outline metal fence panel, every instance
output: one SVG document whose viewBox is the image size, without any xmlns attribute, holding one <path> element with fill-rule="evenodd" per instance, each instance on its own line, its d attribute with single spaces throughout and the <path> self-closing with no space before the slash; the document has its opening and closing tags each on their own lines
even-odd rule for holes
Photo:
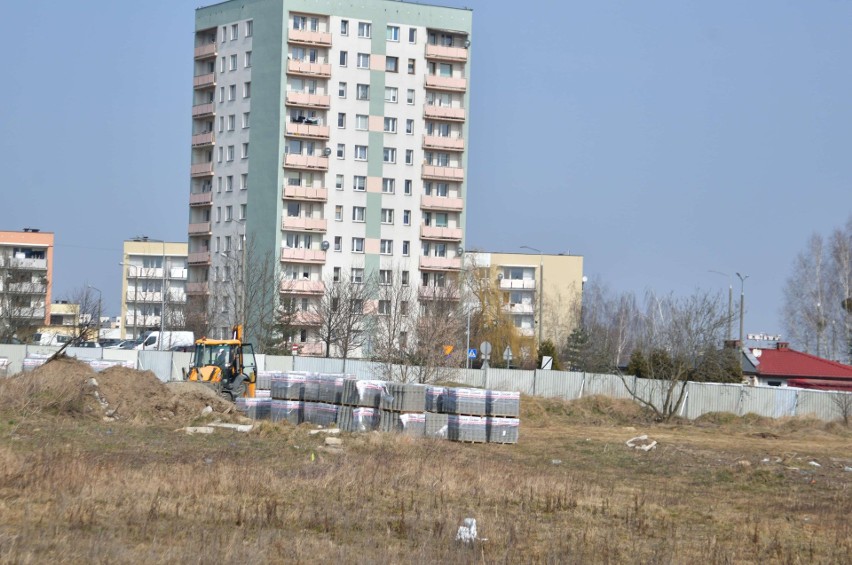
<svg viewBox="0 0 852 565">
<path fill-rule="evenodd" d="M 289 371 L 293 370 L 293 362 L 295 358 L 291 356 L 279 356 L 265 355 L 265 366 L 264 370 L 269 371 Z"/>
<path fill-rule="evenodd" d="M 103 359 L 103 348 L 72 347 L 68 347 L 65 351 L 66 355 L 82 360 L 95 359 Z"/>
<path fill-rule="evenodd" d="M 631 398 L 630 394 L 619 376 L 615 375 L 590 373 L 586 372 L 582 392 L 582 396 L 602 395 L 614 398 Z M 624 378 L 633 386 L 633 382 L 636 378 L 630 375 Z"/>
<path fill-rule="evenodd" d="M 194 354 L 190 352 L 172 352 L 170 380 L 175 381 L 180 381 L 184 380 L 184 370 L 188 371 L 190 365 Z"/>
<path fill-rule="evenodd" d="M 531 395 L 533 394 L 534 371 L 527 371 L 508 369 L 491 369 L 490 367 L 487 371 L 486 384 L 485 388 L 497 390 L 515 391 Z"/>
<path fill-rule="evenodd" d="M 711 412 L 728 412 L 734 414 L 738 414 L 742 386 L 737 384 L 700 383 L 693 382 L 688 384 L 687 397 L 686 403 L 681 413 L 685 418 L 694 419 Z"/>
<path fill-rule="evenodd" d="M 579 398 L 583 387 L 584 373 L 574 372 L 550 371 L 537 370 L 535 373 L 535 381 L 534 386 L 536 395 L 540 396 L 573 400 Z"/>
<path fill-rule="evenodd" d="M 23 360 L 26 356 L 27 352 L 27 346 L 25 345 L 2 344 L 0 347 L 0 357 L 5 357 L 8 361 L 6 375 L 9 376 L 16 374 L 22 371 L 23 364 Z"/>
<path fill-rule="evenodd" d="M 138 351 L 130 349 L 115 349 L 107 348 L 103 350 L 103 360 L 120 361 L 124 362 L 128 361 L 132 361 L 135 367 L 137 365 Z"/>
<path fill-rule="evenodd" d="M 170 382 L 172 373 L 172 351 L 140 350 L 138 353 L 138 361 L 137 365 L 140 370 L 150 370 L 163 382 Z"/>
<path fill-rule="evenodd" d="M 802 416 L 810 416 L 829 421 L 835 420 L 841 418 L 841 413 L 836 403 L 835 398 L 839 398 L 842 394 L 852 395 L 852 393 L 835 392 L 811 390 L 806 390 L 800 389 L 798 396 L 797 415 Z"/>
</svg>

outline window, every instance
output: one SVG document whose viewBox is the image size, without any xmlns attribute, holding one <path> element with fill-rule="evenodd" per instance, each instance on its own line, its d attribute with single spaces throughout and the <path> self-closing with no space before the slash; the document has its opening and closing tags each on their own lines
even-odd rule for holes
<svg viewBox="0 0 852 565">
<path fill-rule="evenodd" d="M 378 315 L 389 315 L 391 311 L 390 300 L 379 300 L 378 305 Z"/>
<path fill-rule="evenodd" d="M 414 121 L 413 119 L 407 119 L 406 122 L 406 134 L 413 135 Z"/>
<path fill-rule="evenodd" d="M 415 59 L 408 59 L 408 74 L 415 74 L 415 67 L 416 63 Z"/>
<path fill-rule="evenodd" d="M 413 165 L 414 157 L 414 151 L 412 150 L 406 150 L 405 164 L 408 165 Z"/>
<path fill-rule="evenodd" d="M 244 83 L 243 88 L 243 98 L 250 98 L 251 96 L 251 83 L 252 82 L 248 81 Z"/>
<path fill-rule="evenodd" d="M 346 51 L 340 51 L 339 58 L 339 65 L 342 67 L 346 67 L 348 63 L 348 52 Z"/>
<path fill-rule="evenodd" d="M 386 64 L 386 72 L 398 73 L 398 57 L 387 56 L 385 60 Z"/>
<path fill-rule="evenodd" d="M 253 20 L 249 20 L 245 22 L 245 37 L 252 37 L 253 35 Z"/>
<path fill-rule="evenodd" d="M 287 217 L 299 217 L 301 214 L 301 204 L 297 202 L 289 202 L 287 205 Z"/>
<path fill-rule="evenodd" d="M 407 271 L 402 271 L 401 276 L 401 284 L 406 286 L 409 285 L 410 277 L 409 271 L 405 270 Z M 405 251 L 407 242 L 403 242 L 403 250 Z"/>
<path fill-rule="evenodd" d="M 402 252 L 403 256 L 410 256 L 410 241 L 404 240 L 402 243 Z M 403 273 L 403 284 L 408 284 L 408 273 L 407 271 Z"/>
<path fill-rule="evenodd" d="M 338 190 L 343 190 L 344 184 L 344 175 L 340 174 L 337 174 L 335 180 L 335 188 Z"/>
<path fill-rule="evenodd" d="M 446 63 L 442 63 L 438 65 L 438 75 L 442 77 L 453 77 L 453 69 L 452 64 Z"/>
<path fill-rule="evenodd" d="M 404 194 L 407 195 L 411 195 L 412 193 L 412 187 L 413 183 L 412 180 L 408 179 L 404 181 Z"/>
<path fill-rule="evenodd" d="M 344 113 L 338 113 L 337 120 L 337 127 L 340 128 L 345 128 L 346 118 L 346 114 Z"/>
<path fill-rule="evenodd" d="M 344 159 L 345 157 L 345 145 L 343 144 L 337 144 L 337 146 L 336 155 L 338 159 Z"/>
<path fill-rule="evenodd" d="M 342 250 L 342 236 L 335 236 L 334 239 L 334 251 L 337 252 L 341 252 Z"/>
<path fill-rule="evenodd" d="M 249 157 L 249 144 L 248 142 L 244 142 L 243 144 L 242 142 L 242 147 L 241 158 L 245 159 Z"/>
<path fill-rule="evenodd" d="M 232 192 L 233 190 L 233 176 L 229 174 L 226 178 L 226 192 Z"/>
<path fill-rule="evenodd" d="M 384 117 L 384 132 L 392 133 L 396 133 L 397 129 L 397 118 L 392 118 Z"/>
<path fill-rule="evenodd" d="M 220 164 L 223 160 L 223 153 L 224 147 L 220 146 L 219 145 L 218 150 L 217 160 Z"/>
<path fill-rule="evenodd" d="M 307 30 L 307 19 L 305 16 L 295 15 L 293 17 L 293 30 Z"/>
<path fill-rule="evenodd" d="M 349 32 L 349 21 L 344 19 L 345 20 L 341 20 L 340 25 L 340 34 L 344 36 L 347 36 Z"/>
<path fill-rule="evenodd" d="M 347 84 L 346 82 L 339 82 L 338 85 L 338 94 L 339 98 L 346 98 Z"/>
<path fill-rule="evenodd" d="M 356 114 L 356 120 L 355 129 L 364 131 L 368 130 L 369 120 L 368 116 L 364 115 Z"/>
<path fill-rule="evenodd" d="M 219 177 L 217 177 L 217 192 L 220 193 L 222 192 L 223 182 L 223 180 L 221 176 Z"/>
<path fill-rule="evenodd" d="M 435 213 L 435 227 L 448 227 L 448 213 Z"/>
<path fill-rule="evenodd" d="M 242 128 L 247 129 L 250 127 L 250 112 L 244 112 L 242 116 Z"/>
<path fill-rule="evenodd" d="M 361 100 L 369 100 L 369 85 L 363 84 L 357 84 L 356 99 Z"/>
<path fill-rule="evenodd" d="M 225 89 L 223 85 L 219 90 L 219 102 L 221 103 L 225 101 Z"/>
<path fill-rule="evenodd" d="M 385 87 L 385 101 L 387 102 L 396 103 L 398 98 L 398 89 L 395 87 Z"/>
<path fill-rule="evenodd" d="M 231 27 L 231 34 L 230 39 L 235 41 L 238 37 L 238 24 L 232 24 Z"/>
<path fill-rule="evenodd" d="M 356 237 L 352 239 L 352 247 L 351 251 L 355 253 L 364 253 L 364 238 Z"/>
<path fill-rule="evenodd" d="M 409 311 L 409 305 L 408 301 L 401 301 L 399 304 L 399 310 L 401 315 L 408 315 Z M 405 332 L 401 332 L 400 335 L 400 340 L 405 339 Z"/>
<path fill-rule="evenodd" d="M 229 85 L 228 90 L 228 100 L 231 101 L 235 100 L 236 96 L 236 85 Z"/>
<path fill-rule="evenodd" d="M 386 163 L 396 163 L 396 149 L 392 148 L 384 147 L 383 150 L 383 161 Z"/>
<path fill-rule="evenodd" d="M 355 191 L 366 191 L 366 176 L 353 176 L 353 187 Z"/>
<path fill-rule="evenodd" d="M 355 145 L 355 154 L 354 156 L 355 160 L 366 161 L 367 159 L 367 146 Z"/>
<path fill-rule="evenodd" d="M 393 241 L 386 239 L 380 239 L 380 254 L 387 255 L 391 255 L 393 251 Z"/>
<path fill-rule="evenodd" d="M 391 194 L 395 193 L 395 179 L 389 178 L 382 178 L 382 192 L 384 193 Z"/>
<path fill-rule="evenodd" d="M 221 216 L 222 218 L 221 211 L 221 207 L 217 207 L 216 210 L 216 217 L 215 215 L 216 220 L 214 220 L 218 223 L 221 222 Z M 219 243 L 219 239 L 217 236 L 216 241 L 216 251 L 218 251 Z"/>
<path fill-rule="evenodd" d="M 248 173 L 243 173 L 242 175 L 241 173 L 240 189 L 243 190 L 247 190 L 248 188 Z"/>
<path fill-rule="evenodd" d="M 335 208 L 335 221 L 342 221 L 343 207 L 342 205 L 336 205 Z"/>
<path fill-rule="evenodd" d="M 358 284 L 363 283 L 364 279 L 364 268 L 351 268 L 351 282 Z"/>
<path fill-rule="evenodd" d="M 366 22 L 358 22 L 358 37 L 365 38 L 371 38 L 371 24 Z"/>
<path fill-rule="evenodd" d="M 252 51 L 247 51 L 244 56 L 244 67 L 249 69 L 252 65 Z"/>
<path fill-rule="evenodd" d="M 229 130 L 227 131 L 233 131 L 235 128 L 235 115 L 231 114 L 232 115 L 228 115 L 227 121 L 228 125 L 227 129 Z"/>
<path fill-rule="evenodd" d="M 409 43 L 416 43 L 416 28 L 409 28 L 409 37 L 408 39 Z"/>
<path fill-rule="evenodd" d="M 381 211 L 381 224 L 394 224 L 394 210 L 392 209 L 383 208 Z"/>
<path fill-rule="evenodd" d="M 386 32 L 386 37 L 387 41 L 392 41 L 399 42 L 399 36 L 400 28 L 397 26 L 392 26 L 388 25 Z"/>
<path fill-rule="evenodd" d="M 237 54 L 231 54 L 229 60 L 229 71 L 233 71 L 237 69 L 238 62 Z"/>
<path fill-rule="evenodd" d="M 407 103 L 412 106 L 415 102 L 415 90 L 413 89 L 408 89 L 407 92 Z"/>
<path fill-rule="evenodd" d="M 339 282 L 341 278 L 341 268 L 339 267 L 334 267 L 333 270 L 333 282 Z"/>
<path fill-rule="evenodd" d="M 227 26 L 223 26 L 222 28 L 221 37 L 222 38 L 221 41 L 224 42 L 226 41 L 227 35 Z"/>
<path fill-rule="evenodd" d="M 231 145 L 227 147 L 227 161 L 233 161 L 234 159 L 234 153 L 235 155 L 234 147 L 235 146 Z"/>
<path fill-rule="evenodd" d="M 405 226 L 411 225 L 411 211 L 409 210 L 404 210 L 403 215 L 403 225 L 407 225 Z"/>
<path fill-rule="evenodd" d="M 390 285 L 392 282 L 392 270 L 379 270 L 379 284 L 384 285 Z"/>
<path fill-rule="evenodd" d="M 233 206 L 229 205 L 226 208 L 226 221 L 229 222 L 233 220 Z M 226 236 L 226 251 L 228 251 L 230 247 L 230 236 Z"/>
<path fill-rule="evenodd" d="M 363 53 L 357 53 L 357 68 L 366 69 L 370 69 L 370 55 Z"/>
<path fill-rule="evenodd" d="M 352 212 L 352 221 L 357 222 L 365 222 L 366 208 L 361 206 L 354 206 Z"/>
</svg>

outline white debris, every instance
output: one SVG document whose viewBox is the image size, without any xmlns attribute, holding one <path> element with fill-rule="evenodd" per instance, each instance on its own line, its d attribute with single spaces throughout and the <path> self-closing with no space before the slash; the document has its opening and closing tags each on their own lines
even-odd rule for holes
<svg viewBox="0 0 852 565">
<path fill-rule="evenodd" d="M 646 452 L 656 448 L 657 443 L 658 442 L 654 440 L 648 441 L 648 436 L 643 434 L 639 436 L 632 438 L 626 442 L 626 446 L 636 449 L 642 450 Z"/>
<path fill-rule="evenodd" d="M 315 435 L 320 433 L 329 434 L 339 434 L 341 429 L 337 428 L 331 428 L 329 429 L 322 429 L 310 430 L 309 433 L 311 435 Z"/>
<path fill-rule="evenodd" d="M 209 426 L 200 426 L 196 427 L 189 427 L 183 428 L 184 432 L 191 435 L 196 434 L 211 434 L 214 432 L 214 428 Z"/>
<path fill-rule="evenodd" d="M 210 414 L 213 412 L 213 408 L 209 405 L 202 409 L 201 414 L 203 416 Z"/>
<path fill-rule="evenodd" d="M 810 461 L 809 464 L 810 465 L 814 467 L 822 467 L 820 466 L 822 465 L 815 461 Z"/>
<path fill-rule="evenodd" d="M 477 533 L 476 522 L 475 518 L 467 518 L 463 520 L 463 525 L 459 527 L 455 540 L 465 543 L 470 543 L 478 539 Z"/>
<path fill-rule="evenodd" d="M 93 377 L 91 378 L 89 378 L 87 382 L 88 385 L 93 387 L 97 387 L 99 386 L 97 380 Z"/>
<path fill-rule="evenodd" d="M 222 423 L 215 423 L 209 424 L 209 426 L 229 429 L 240 432 L 249 432 L 253 429 L 253 425 L 244 424 Z"/>
<path fill-rule="evenodd" d="M 559 465 L 562 464 L 562 460 L 558 459 L 552 459 L 551 462 L 551 464 L 555 465 Z"/>
<path fill-rule="evenodd" d="M 848 466 L 844 466 L 844 469 L 842 469 L 846 472 L 852 472 L 852 467 Z"/>
</svg>

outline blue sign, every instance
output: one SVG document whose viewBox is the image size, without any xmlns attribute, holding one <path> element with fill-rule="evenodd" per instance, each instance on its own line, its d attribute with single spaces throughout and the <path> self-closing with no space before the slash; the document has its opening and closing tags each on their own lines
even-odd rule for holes
<svg viewBox="0 0 852 565">
<path fill-rule="evenodd" d="M 476 359 L 477 355 L 477 350 L 474 348 L 472 348 L 468 350 L 468 358 L 471 359 Z"/>
</svg>

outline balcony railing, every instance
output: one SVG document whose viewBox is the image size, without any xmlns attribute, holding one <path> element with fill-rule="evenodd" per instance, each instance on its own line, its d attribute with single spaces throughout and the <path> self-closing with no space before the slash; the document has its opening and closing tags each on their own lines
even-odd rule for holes
<svg viewBox="0 0 852 565">
<path fill-rule="evenodd" d="M 183 268 L 170 268 L 168 273 L 170 280 L 185 280 L 187 277 L 187 269 Z"/>
<path fill-rule="evenodd" d="M 462 241 L 462 229 L 458 228 L 428 226 L 422 225 L 420 232 L 420 237 L 423 239 L 441 240 L 450 241 Z"/>
<path fill-rule="evenodd" d="M 459 257 L 452 258 L 444 257 L 420 257 L 420 270 L 461 270 L 461 258 Z"/>
<path fill-rule="evenodd" d="M 45 259 L 11 257 L 6 257 L 4 258 L 0 258 L 0 266 L 2 266 L 14 269 L 31 270 L 47 270 L 47 260 Z"/>
<path fill-rule="evenodd" d="M 504 304 L 503 310 L 512 314 L 534 314 L 536 308 L 531 304 Z"/>
<path fill-rule="evenodd" d="M 314 125 L 299 123 L 288 122 L 286 126 L 286 134 L 290 136 L 301 137 L 315 139 L 329 139 L 330 132 L 328 126 Z"/>
<path fill-rule="evenodd" d="M 446 77 L 434 75 L 426 75 L 426 87 L 432 89 L 445 90 L 459 92 L 464 92 L 467 87 L 467 81 L 465 78 L 455 77 Z"/>
<path fill-rule="evenodd" d="M 426 118 L 455 121 L 465 121 L 465 110 L 466 109 L 446 106 L 428 105 L 428 103 L 424 108 L 424 115 Z"/>
<path fill-rule="evenodd" d="M 332 42 L 332 37 L 330 33 L 303 30 L 289 29 L 288 32 L 288 42 L 331 47 Z"/>
<path fill-rule="evenodd" d="M 217 45 L 214 41 L 200 46 L 195 47 L 194 51 L 194 55 L 195 59 L 202 59 L 210 57 L 215 57 L 217 53 Z M 428 54 L 428 48 L 427 51 Z"/>
<path fill-rule="evenodd" d="M 297 294 L 322 295 L 325 291 L 325 286 L 323 282 L 314 280 L 282 280 L 281 285 L 280 292 L 288 294 Z"/>
<path fill-rule="evenodd" d="M 193 77 L 193 84 L 196 89 L 209 87 L 211 86 L 215 86 L 215 73 L 209 73 Z"/>
<path fill-rule="evenodd" d="M 504 278 L 500 280 L 500 290 L 534 290 L 536 287 L 536 283 L 535 279 L 508 279 Z"/>
<path fill-rule="evenodd" d="M 5 291 L 11 294 L 34 294 L 38 295 L 45 294 L 47 288 L 46 284 L 40 283 L 25 282 L 23 283 L 9 283 Z"/>
<path fill-rule="evenodd" d="M 188 229 L 189 235 L 211 234 L 211 222 L 202 222 L 200 223 L 190 223 Z"/>
<path fill-rule="evenodd" d="M 294 217 L 284 217 L 282 224 L 282 229 L 290 231 L 310 231 L 323 232 L 327 231 L 327 220 L 318 218 Z"/>
<path fill-rule="evenodd" d="M 298 248 L 283 248 L 281 254 L 281 260 L 287 262 L 294 262 L 320 264 L 325 263 L 326 259 L 326 251 Z"/>
<path fill-rule="evenodd" d="M 297 186 L 285 185 L 284 190 L 283 198 L 289 199 L 324 202 L 328 200 L 328 190 L 325 188 L 318 188 Z"/>
<path fill-rule="evenodd" d="M 163 268 L 145 267 L 130 265 L 128 267 L 127 274 L 128 278 L 140 278 L 163 279 Z"/>
<path fill-rule="evenodd" d="M 426 195 L 421 198 L 421 208 L 431 210 L 454 211 L 462 211 L 464 207 L 464 201 L 460 198 L 440 197 L 436 196 Z"/>
<path fill-rule="evenodd" d="M 190 206 L 204 206 L 212 204 L 212 191 L 206 191 L 208 192 L 194 193 L 190 193 Z"/>
<path fill-rule="evenodd" d="M 305 61 L 288 60 L 287 69 L 287 73 L 292 74 L 328 78 L 331 74 L 331 68 L 330 64 L 324 63 L 313 63 Z"/>
<path fill-rule="evenodd" d="M 286 92 L 286 104 L 290 105 L 317 108 L 323 108 L 328 109 L 330 106 L 330 96 L 326 95 L 311 94 L 299 92 Z"/>
<path fill-rule="evenodd" d="M 426 179 L 456 181 L 459 182 L 464 180 L 464 171 L 462 168 L 454 167 L 444 167 L 424 164 L 422 170 L 422 178 Z"/>
<path fill-rule="evenodd" d="M 162 292 L 138 291 L 131 291 L 133 290 L 127 292 L 126 297 L 127 302 L 141 302 L 162 303 Z"/>
<path fill-rule="evenodd" d="M 211 115 L 214 113 L 214 105 L 211 101 L 211 103 L 206 103 L 194 105 L 192 108 L 192 116 L 195 118 Z"/>
<path fill-rule="evenodd" d="M 186 284 L 186 291 L 187 295 L 196 295 L 207 294 L 209 293 L 208 284 L 207 282 L 192 282 Z"/>
<path fill-rule="evenodd" d="M 188 263 L 194 265 L 206 264 L 210 264 L 211 260 L 211 256 L 209 251 L 202 252 L 194 252 L 188 254 Z"/>
<path fill-rule="evenodd" d="M 450 47 L 439 45 L 426 44 L 425 58 L 430 59 L 436 59 L 463 62 L 468 60 L 468 50 L 460 47 Z"/>
<path fill-rule="evenodd" d="M 321 319 L 318 313 L 305 310 L 299 310 L 293 314 L 292 324 L 296 326 L 315 326 L 320 325 Z"/>
<path fill-rule="evenodd" d="M 213 132 L 207 132 L 203 133 L 196 134 L 192 136 L 192 146 L 200 146 L 213 144 L 215 140 Z"/>
<path fill-rule="evenodd" d="M 213 172 L 213 162 L 206 162 L 204 163 L 197 163 L 191 165 L 191 176 L 196 177 L 208 176 L 212 176 Z"/>
<path fill-rule="evenodd" d="M 463 151 L 465 147 L 464 139 L 460 138 L 445 137 L 439 136 L 432 136 L 424 135 L 423 142 L 423 148 L 428 149 L 439 149 L 451 151 Z"/>
<path fill-rule="evenodd" d="M 458 300 L 460 295 L 458 288 L 452 287 L 426 286 L 421 286 L 419 290 L 419 296 L 420 300 Z"/>
<path fill-rule="evenodd" d="M 285 167 L 290 168 L 314 170 L 328 170 L 328 158 L 324 156 L 315 156 L 296 154 L 285 154 L 284 163 Z"/>
</svg>

